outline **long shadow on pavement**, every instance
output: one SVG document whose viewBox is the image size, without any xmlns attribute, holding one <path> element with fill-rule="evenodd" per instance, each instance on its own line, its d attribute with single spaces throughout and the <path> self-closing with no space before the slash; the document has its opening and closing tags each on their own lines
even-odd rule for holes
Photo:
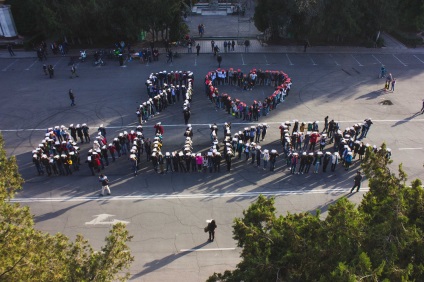
<svg viewBox="0 0 424 282">
<path fill-rule="evenodd" d="M 161 259 L 155 260 L 149 262 L 144 265 L 146 268 L 140 272 L 134 275 L 131 279 L 136 279 L 151 272 L 155 271 L 165 266 L 182 257 L 209 244 L 209 242 L 205 242 L 201 244 L 194 247 L 187 251 L 169 255 Z"/>
</svg>

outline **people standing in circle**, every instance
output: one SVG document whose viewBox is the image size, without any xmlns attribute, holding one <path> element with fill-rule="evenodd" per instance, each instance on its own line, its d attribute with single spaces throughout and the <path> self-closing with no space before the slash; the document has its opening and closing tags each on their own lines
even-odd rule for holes
<svg viewBox="0 0 424 282">
<path fill-rule="evenodd" d="M 215 230 L 217 227 L 216 223 L 214 219 L 212 219 L 211 222 L 208 223 L 208 227 L 209 237 L 208 241 L 211 242 L 215 241 L 214 240 L 215 232 Z"/>
<path fill-rule="evenodd" d="M 75 106 L 76 105 L 75 102 L 75 97 L 72 89 L 69 89 L 69 97 L 71 101 L 71 106 Z"/>
</svg>

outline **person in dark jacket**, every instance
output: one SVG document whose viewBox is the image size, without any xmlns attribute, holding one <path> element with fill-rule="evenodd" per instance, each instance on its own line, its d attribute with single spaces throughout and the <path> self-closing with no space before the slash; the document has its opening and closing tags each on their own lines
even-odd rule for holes
<svg viewBox="0 0 424 282">
<path fill-rule="evenodd" d="M 212 220 L 209 224 L 208 222 L 208 227 L 209 237 L 208 241 L 213 242 L 214 240 L 215 230 L 217 227 L 215 220 Z"/>
<path fill-rule="evenodd" d="M 350 193 L 352 193 L 355 188 L 357 188 L 356 192 L 359 192 L 360 186 L 361 186 L 362 176 L 360 171 L 357 171 L 357 173 L 355 177 L 354 178 L 354 185 L 351 190 Z"/>
</svg>

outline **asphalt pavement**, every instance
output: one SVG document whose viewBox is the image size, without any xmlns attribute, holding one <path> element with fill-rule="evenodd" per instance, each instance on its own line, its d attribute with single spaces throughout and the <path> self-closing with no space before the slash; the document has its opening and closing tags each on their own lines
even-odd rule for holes
<svg viewBox="0 0 424 282">
<path fill-rule="evenodd" d="M 49 57 L 47 63 L 55 65 L 55 76 L 52 80 L 43 75 L 42 64 L 31 53 L 17 52 L 17 57 L 9 58 L 7 52 L 0 53 L 0 82 L 2 89 L 0 96 L 0 129 L 5 139 L 7 152 L 17 157 L 20 170 L 26 182 L 16 201 L 30 206 L 38 228 L 52 233 L 61 232 L 73 238 L 80 232 L 98 249 L 112 224 L 120 220 L 127 222 L 129 231 L 135 236 L 130 248 L 137 259 L 131 268 L 132 280 L 137 281 L 203 281 L 211 274 L 234 268 L 239 261 L 239 251 L 232 237 L 232 222 L 261 193 L 270 196 L 275 194 L 278 213 L 322 210 L 325 217 L 329 205 L 341 197 L 346 196 L 353 183 L 353 176 L 360 165 L 356 162 L 348 173 L 339 166 L 335 173 L 299 175 L 290 175 L 282 159 L 278 159 L 276 172 L 270 172 L 236 159 L 231 173 L 227 173 L 223 164 L 220 173 L 171 173 L 159 176 L 143 158 L 139 176 L 132 177 L 129 161 L 123 156 L 103 171 L 111 180 L 112 197 L 98 198 L 100 185 L 83 162 L 81 171 L 66 177 L 39 177 L 31 161 L 31 152 L 41 140 L 47 127 L 87 122 L 93 134 L 98 125 L 103 124 L 107 127 L 107 136 L 109 140 L 123 131 L 133 129 L 136 124 L 135 107 L 147 98 L 145 81 L 150 73 L 165 70 L 192 70 L 195 76 L 191 123 L 194 130 L 194 151 L 206 151 L 210 144 L 208 124 L 232 122 L 232 132 L 257 123 L 244 122 L 216 109 L 204 95 L 203 79 L 207 72 L 217 68 L 217 62 L 208 49 L 210 42 L 206 40 L 203 54 L 183 54 L 168 65 L 162 56 L 159 62 L 144 64 L 133 61 L 120 68 L 118 62 L 108 60 L 104 67 L 94 67 L 90 56 L 86 63 L 78 63 L 79 78 L 70 79 L 69 57 Z M 285 71 L 293 80 L 292 90 L 287 100 L 268 116 L 259 120 L 270 125 L 267 137 L 261 144 L 263 148 L 274 148 L 280 151 L 278 127 L 282 121 L 297 119 L 303 121 L 323 120 L 326 115 L 340 122 L 342 129 L 370 117 L 374 123 L 365 142 L 378 145 L 385 141 L 392 150 L 393 170 L 401 163 L 411 179 L 423 177 L 423 116 L 416 113 L 421 109 L 424 56 L 422 50 L 395 48 L 375 49 L 323 47 L 319 53 L 313 46 L 305 54 L 301 47 L 275 47 L 282 51 L 265 52 L 252 47 L 247 54 L 243 49 L 233 53 L 222 52 L 223 68 L 239 68 L 246 72 L 253 68 Z M 165 128 L 163 151 L 170 151 L 182 147 L 184 141 L 183 132 L 185 128 L 181 101 L 144 124 L 146 137 L 153 137 L 154 122 L 161 121 Z M 246 93 L 232 86 L 220 86 L 221 90 L 244 98 L 248 102 L 272 94 L 272 87 L 260 86 Z M 384 80 L 376 78 L 382 63 L 397 80 L 395 92 L 383 92 Z M 218 225 L 216 241 L 206 244 L 207 235 L 203 231 L 206 219 L 215 218 Z M 368 186 L 366 179 L 360 192 L 349 197 L 358 204 Z M 71 107 L 67 92 L 71 88 L 75 91 L 76 107 Z M 84 143 L 81 147 L 83 159 L 90 146 Z M 383 100 L 390 100 L 394 105 L 381 105 Z M 269 46 L 256 46 L 265 50 Z M 218 135 L 222 138 L 222 127 Z"/>
</svg>

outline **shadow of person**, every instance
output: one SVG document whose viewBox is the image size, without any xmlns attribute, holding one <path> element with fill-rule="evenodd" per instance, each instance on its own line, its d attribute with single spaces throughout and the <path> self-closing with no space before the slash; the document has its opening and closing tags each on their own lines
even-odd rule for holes
<svg viewBox="0 0 424 282">
<path fill-rule="evenodd" d="M 392 127 L 396 127 L 397 126 L 405 123 L 408 122 L 414 118 L 422 114 L 421 113 L 420 111 L 419 111 L 415 113 L 411 116 L 405 119 L 400 120 L 395 123 L 396 124 L 392 125 Z"/>
<path fill-rule="evenodd" d="M 180 258 L 205 246 L 209 244 L 209 242 L 205 242 L 192 248 L 186 251 L 173 254 L 166 256 L 166 257 L 149 262 L 144 265 L 145 269 L 138 273 L 132 276 L 131 279 L 136 279 L 151 272 L 155 271 L 167 265 Z"/>
</svg>

